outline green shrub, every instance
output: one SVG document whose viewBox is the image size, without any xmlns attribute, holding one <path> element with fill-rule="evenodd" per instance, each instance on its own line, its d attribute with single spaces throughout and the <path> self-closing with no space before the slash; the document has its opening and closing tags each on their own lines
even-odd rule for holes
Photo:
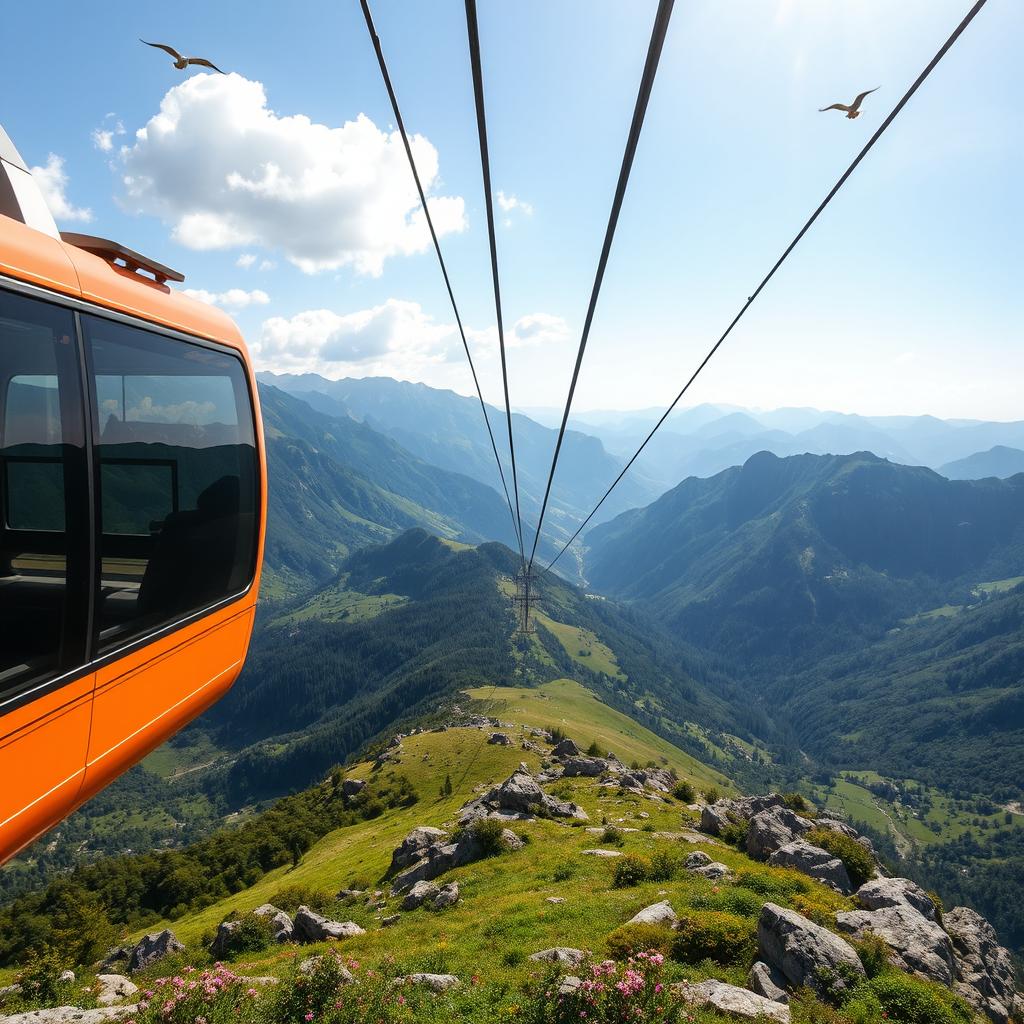
<svg viewBox="0 0 1024 1024">
<path fill-rule="evenodd" d="M 586 754 L 592 757 L 599 757 L 603 756 L 602 748 L 600 746 L 596 738 L 587 749 Z"/>
<path fill-rule="evenodd" d="M 756 950 L 756 928 L 750 921 L 731 913 L 712 911 L 689 912 L 679 920 L 672 948 L 672 958 L 682 963 L 697 964 L 704 960 L 711 960 L 723 966 L 743 966 L 752 961 Z"/>
<path fill-rule="evenodd" d="M 969 1024 L 974 1018 L 967 1004 L 952 992 L 936 984 L 921 980 L 896 970 L 885 973 L 858 988 L 842 1008 L 844 1015 L 855 1021 L 886 1021 L 895 1024 Z"/>
<path fill-rule="evenodd" d="M 621 830 L 611 825 L 607 825 L 604 830 L 601 836 L 601 840 L 602 844 L 618 846 L 622 846 L 624 842 L 624 836 Z"/>
<path fill-rule="evenodd" d="M 248 913 L 237 918 L 238 927 L 234 929 L 225 944 L 224 952 L 233 955 L 263 951 L 274 943 L 275 926 L 269 917 Z"/>
<path fill-rule="evenodd" d="M 479 845 L 484 857 L 496 856 L 507 851 L 507 845 L 503 836 L 504 824 L 500 819 L 483 818 L 472 822 L 468 829 L 471 836 Z"/>
<path fill-rule="evenodd" d="M 23 1011 L 33 1008 L 66 1005 L 74 1001 L 74 982 L 60 981 L 60 975 L 71 965 L 55 951 L 48 951 L 42 954 L 31 954 L 15 980 L 21 989 L 18 995 L 19 1008 Z"/>
<path fill-rule="evenodd" d="M 808 892 L 813 884 L 807 879 L 794 873 L 783 875 L 760 869 L 742 868 L 735 873 L 735 884 L 759 895 L 770 901 L 782 904 L 789 904 L 795 895 Z"/>
<path fill-rule="evenodd" d="M 679 781 L 673 789 L 673 796 L 682 802 L 688 804 L 694 803 L 696 796 L 696 792 L 692 784 L 686 781 Z"/>
<path fill-rule="evenodd" d="M 854 947 L 869 979 L 878 977 L 890 968 L 889 948 L 886 942 L 880 936 L 868 931 L 861 940 L 853 942 Z"/>
<path fill-rule="evenodd" d="M 746 918 L 757 917 L 765 901 L 764 897 L 744 888 L 733 886 L 719 887 L 718 893 L 712 890 L 697 893 L 688 901 L 691 908 L 699 910 L 722 911 Z"/>
<path fill-rule="evenodd" d="M 552 880 L 556 882 L 561 882 L 566 881 L 572 878 L 576 875 L 578 868 L 576 863 L 569 861 L 564 861 L 556 866 L 552 874 Z"/>
<path fill-rule="evenodd" d="M 613 878 L 613 886 L 619 888 L 635 886 L 649 879 L 652 866 L 649 859 L 641 855 L 630 853 L 617 860 Z"/>
<path fill-rule="evenodd" d="M 316 912 L 322 912 L 330 907 L 335 901 L 333 896 L 325 890 L 307 885 L 296 884 L 284 887 L 274 892 L 267 902 L 280 909 L 292 914 L 303 904 Z"/>
<path fill-rule="evenodd" d="M 731 821 L 721 830 L 721 838 L 727 843 L 737 848 L 742 849 L 745 847 L 747 835 L 749 828 L 749 822 L 745 820 Z"/>
<path fill-rule="evenodd" d="M 549 726 L 545 728 L 551 737 L 551 742 L 556 745 L 564 740 L 568 738 L 564 729 L 560 726 Z"/>
<path fill-rule="evenodd" d="M 624 924 L 610 933 L 606 939 L 610 959 L 621 961 L 636 953 L 648 951 L 657 951 L 666 956 L 670 953 L 674 937 L 673 932 L 667 926 L 648 923 Z"/>
<path fill-rule="evenodd" d="M 872 878 L 875 872 L 874 860 L 869 852 L 853 838 L 826 828 L 815 828 L 806 834 L 806 841 L 825 850 L 842 861 L 849 877 L 852 886 L 855 890 Z"/>
<path fill-rule="evenodd" d="M 810 805 L 804 796 L 798 792 L 791 792 L 782 795 L 786 807 L 797 812 L 806 812 L 812 809 Z"/>
<path fill-rule="evenodd" d="M 516 967 L 525 961 L 525 954 L 522 949 L 514 948 L 506 951 L 502 956 L 502 963 L 508 967 Z"/>
<path fill-rule="evenodd" d="M 670 847 L 659 849 L 653 853 L 650 859 L 650 866 L 649 880 L 663 882 L 670 881 L 678 874 L 682 867 L 682 857 L 676 849 Z"/>
<path fill-rule="evenodd" d="M 711 786 L 702 791 L 702 795 L 704 799 L 708 804 L 712 804 L 716 802 L 720 799 L 720 793 L 717 787 Z"/>
<path fill-rule="evenodd" d="M 943 924 L 944 904 L 940 895 L 936 891 L 929 890 L 927 894 L 935 909 L 937 922 L 941 925 Z"/>
</svg>

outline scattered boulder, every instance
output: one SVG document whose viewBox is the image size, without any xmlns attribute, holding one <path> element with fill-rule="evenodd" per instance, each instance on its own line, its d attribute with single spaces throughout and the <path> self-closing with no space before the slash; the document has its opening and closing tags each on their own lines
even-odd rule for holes
<svg viewBox="0 0 1024 1024">
<path fill-rule="evenodd" d="M 769 856 L 768 861 L 770 865 L 792 868 L 825 884 L 843 894 L 852 893 L 852 887 L 846 868 L 841 860 L 826 851 L 803 840 L 797 839 L 785 844 Z"/>
<path fill-rule="evenodd" d="M 487 851 L 468 828 L 452 842 L 439 841 L 423 850 L 423 856 L 391 879 L 394 892 L 402 892 L 410 888 L 418 882 L 431 880 L 453 869 L 481 859 Z M 505 849 L 513 851 L 523 848 L 523 840 L 509 829 L 502 829 L 501 838 Z"/>
<path fill-rule="evenodd" d="M 709 1007 L 726 1016 L 749 1020 L 778 1022 L 782 1024 L 790 1024 L 791 1014 L 789 1006 L 766 998 L 751 991 L 715 980 L 709 980 L 695 984 L 681 983 L 672 986 L 672 990 L 691 1006 Z"/>
<path fill-rule="evenodd" d="M 759 958 L 779 972 L 794 987 L 808 986 L 820 994 L 843 992 L 866 975 L 855 950 L 840 937 L 795 912 L 767 902 L 762 908 L 757 929 Z"/>
<path fill-rule="evenodd" d="M 273 937 L 275 942 L 283 943 L 292 941 L 294 936 L 294 926 L 291 916 L 271 904 L 263 904 L 252 911 L 257 917 L 269 917 L 273 926 Z"/>
<path fill-rule="evenodd" d="M 69 969 L 64 969 L 58 977 L 59 982 L 64 983 L 74 983 L 76 980 L 75 972 Z"/>
<path fill-rule="evenodd" d="M 582 950 L 569 947 L 553 947 L 530 955 L 528 960 L 550 963 L 563 964 L 573 967 L 578 967 L 586 960 L 587 954 Z"/>
<path fill-rule="evenodd" d="M 573 740 L 566 738 L 558 743 L 553 749 L 551 753 L 553 757 L 559 758 L 577 756 L 581 754 L 581 750 Z"/>
<path fill-rule="evenodd" d="M 957 977 L 956 990 L 972 1007 L 988 1016 L 996 1024 L 1007 1024 L 1015 1014 L 1019 1017 L 1024 1011 L 1024 1002 L 1015 992 L 1012 958 L 1006 948 L 999 946 L 994 930 L 987 920 L 975 911 L 965 907 L 957 907 L 944 915 L 944 924 L 952 940 L 957 963 Z"/>
<path fill-rule="evenodd" d="M 128 973 L 134 973 L 142 970 L 171 954 L 184 951 L 185 947 L 169 928 L 162 931 L 148 934 L 141 939 L 130 951 L 127 962 Z"/>
<path fill-rule="evenodd" d="M 448 835 L 444 830 L 428 826 L 419 826 L 411 831 L 393 853 L 388 875 L 392 875 L 422 859 L 429 848 L 436 845 Z"/>
<path fill-rule="evenodd" d="M 437 993 L 441 993 L 457 987 L 461 984 L 460 980 L 457 976 L 449 974 L 413 973 L 402 978 L 396 979 L 396 983 L 417 985 L 426 987 Z"/>
<path fill-rule="evenodd" d="M 673 928 L 678 921 L 678 917 L 669 902 L 665 900 L 642 909 L 629 920 L 626 924 L 651 924 L 666 925 Z"/>
<path fill-rule="evenodd" d="M 860 938 L 870 931 L 882 938 L 891 949 L 893 962 L 900 968 L 916 975 L 951 986 L 955 980 L 956 968 L 951 939 L 938 923 L 934 906 L 924 892 L 914 883 L 906 879 L 880 879 L 869 881 L 857 891 L 858 902 L 878 909 L 841 912 L 836 915 L 837 926 L 842 931 Z"/>
<path fill-rule="evenodd" d="M 786 980 L 784 976 L 768 964 L 759 960 L 754 963 L 747 976 L 747 985 L 754 992 L 775 1002 L 784 1003 L 789 1003 L 789 996 L 785 988 Z"/>
<path fill-rule="evenodd" d="M 712 863 L 711 857 L 706 853 L 702 851 L 695 851 L 688 855 L 684 863 L 685 868 L 691 871 Z"/>
<path fill-rule="evenodd" d="M 102 1008 L 123 1002 L 138 993 L 139 988 L 124 975 L 116 974 L 98 974 L 96 978 L 95 996 L 97 1002 Z"/>
<path fill-rule="evenodd" d="M 739 821 L 748 820 L 757 813 L 770 808 L 784 806 L 784 799 L 778 794 L 770 794 L 765 796 L 755 796 L 736 799 L 724 798 L 702 808 L 701 813 L 701 829 L 713 835 L 720 835 L 728 825 Z"/>
<path fill-rule="evenodd" d="M 97 970 L 101 972 L 110 972 L 112 968 L 120 964 L 126 964 L 131 954 L 133 946 L 115 946 L 110 948 L 105 955 L 102 961 L 97 964 Z"/>
<path fill-rule="evenodd" d="M 223 959 L 228 955 L 231 938 L 238 929 L 241 923 L 237 920 L 228 920 L 220 923 L 215 936 L 209 948 L 210 954 L 217 960 Z M 116 977 L 116 975 L 107 975 L 107 977 Z"/>
<path fill-rule="evenodd" d="M 342 784 L 342 793 L 345 798 L 351 798 L 357 795 L 364 790 L 367 784 L 366 781 L 359 779 L 345 779 Z"/>
<path fill-rule="evenodd" d="M 588 814 L 576 803 L 558 800 L 544 791 L 537 780 L 526 770 L 520 768 L 502 783 L 481 797 L 466 804 L 460 812 L 459 823 L 464 825 L 484 817 L 515 818 L 528 818 L 538 815 L 588 820 Z"/>
<path fill-rule="evenodd" d="M 730 870 L 728 866 L 720 862 L 710 862 L 708 864 L 694 868 L 692 872 L 713 881 L 720 879 L 730 874 Z"/>
<path fill-rule="evenodd" d="M 452 906 L 460 900 L 460 892 L 458 884 L 454 881 L 441 887 L 437 894 L 433 899 L 432 904 L 434 910 L 442 910 Z"/>
<path fill-rule="evenodd" d="M 403 910 L 410 911 L 417 909 L 425 902 L 432 902 L 438 895 L 441 889 L 431 881 L 422 880 L 415 883 L 405 896 L 401 905 Z"/>
<path fill-rule="evenodd" d="M 609 770 L 611 764 L 605 759 L 598 757 L 577 756 L 566 758 L 563 764 L 563 774 L 567 777 L 599 777 Z"/>
<path fill-rule="evenodd" d="M 78 1007 L 68 1006 L 34 1010 L 0 1018 L 3 1024 L 104 1024 L 109 1021 L 122 1019 L 137 1013 L 137 1007 L 132 1004 L 86 1010 Z"/>
<path fill-rule="evenodd" d="M 302 975 L 309 975 L 313 973 L 317 966 L 325 957 L 332 954 L 323 954 L 307 957 L 298 965 L 297 972 Z M 346 967 L 335 959 L 339 982 L 340 985 L 345 985 L 354 984 L 356 979 Z"/>
<path fill-rule="evenodd" d="M 622 851 L 597 848 L 581 850 L 581 854 L 595 856 L 601 858 L 615 858 L 623 856 Z"/>
<path fill-rule="evenodd" d="M 365 934 L 365 930 L 352 921 L 340 922 L 331 920 L 311 910 L 305 906 L 299 906 L 294 918 L 294 936 L 301 941 L 316 942 L 331 939 L 342 939 Z"/>
<path fill-rule="evenodd" d="M 493 732 L 488 738 L 487 743 L 493 745 L 511 746 L 513 742 L 511 738 L 507 734 L 499 732 Z"/>
<path fill-rule="evenodd" d="M 571 995 L 577 992 L 582 985 L 582 980 L 578 977 L 570 975 L 563 978 L 560 983 L 557 993 L 561 996 Z"/>
<path fill-rule="evenodd" d="M 746 840 L 746 851 L 752 858 L 763 861 L 782 847 L 813 828 L 812 822 L 798 815 L 788 808 L 781 806 L 773 806 L 755 813 L 750 817 Z"/>
<path fill-rule="evenodd" d="M 383 918 L 381 921 L 381 928 L 387 928 L 395 925 L 401 920 L 401 915 L 396 914 Z"/>
<path fill-rule="evenodd" d="M 557 905 L 565 903 L 566 899 L 562 897 L 552 896 L 546 898 L 545 902 L 550 904 Z"/>
</svg>

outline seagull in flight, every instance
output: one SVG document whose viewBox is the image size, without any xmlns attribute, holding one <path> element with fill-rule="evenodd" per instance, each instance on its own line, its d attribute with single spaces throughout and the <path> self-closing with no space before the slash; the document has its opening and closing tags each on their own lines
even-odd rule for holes
<svg viewBox="0 0 1024 1024">
<path fill-rule="evenodd" d="M 185 57 L 169 45 L 147 41 L 140 38 L 140 42 L 152 47 L 161 49 L 170 55 L 174 60 L 173 66 L 179 70 L 184 70 L 190 65 L 207 67 L 219 73 L 224 74 L 224 72 L 207 59 L 199 57 Z"/>
<path fill-rule="evenodd" d="M 847 118 L 854 119 L 860 115 L 860 107 L 865 97 L 880 87 L 875 87 L 874 89 L 868 90 L 859 94 L 851 104 L 847 104 L 835 103 L 825 108 L 820 108 L 818 112 L 824 112 L 830 110 L 839 110 L 846 113 Z"/>
</svg>

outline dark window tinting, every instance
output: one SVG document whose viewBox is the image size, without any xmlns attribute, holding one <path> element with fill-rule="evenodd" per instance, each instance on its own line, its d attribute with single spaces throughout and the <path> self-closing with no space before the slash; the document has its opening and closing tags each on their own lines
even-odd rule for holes
<svg viewBox="0 0 1024 1024">
<path fill-rule="evenodd" d="M 257 468 L 251 407 L 243 365 L 233 356 L 99 318 L 82 317 L 83 329 L 90 354 L 101 526 L 101 575 L 96 620 L 100 653 L 244 589 L 253 577 L 256 545 Z"/>
<path fill-rule="evenodd" d="M 72 313 L 46 303 L 0 291 L 0 700 L 76 666 L 85 660 L 89 562 L 88 499 L 79 356 Z"/>
</svg>

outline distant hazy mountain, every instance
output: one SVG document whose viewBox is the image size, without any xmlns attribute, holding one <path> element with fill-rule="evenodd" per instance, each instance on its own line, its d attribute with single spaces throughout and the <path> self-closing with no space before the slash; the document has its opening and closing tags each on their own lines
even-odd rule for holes
<svg viewBox="0 0 1024 1024">
<path fill-rule="evenodd" d="M 586 573 L 596 591 L 641 601 L 688 640 L 745 662 L 765 657 L 787 659 L 839 650 L 862 639 L 880 636 L 902 617 L 942 605 L 979 583 L 1018 576 L 1024 563 L 1024 476 L 1008 481 L 949 481 L 929 469 L 892 464 L 866 452 L 848 456 L 802 455 L 781 459 L 765 452 L 710 479 L 689 478 L 648 507 L 629 512 L 587 533 Z"/>
<path fill-rule="evenodd" d="M 1024 450 L 997 445 L 985 452 L 979 452 L 965 458 L 950 462 L 938 469 L 941 474 L 951 479 L 982 479 L 988 477 L 1004 479 L 1019 473 L 1024 473 Z"/>
<path fill-rule="evenodd" d="M 401 446 L 433 465 L 465 474 L 501 492 L 501 485 L 477 400 L 423 385 L 386 378 L 328 380 L 316 374 L 280 375 L 261 373 L 260 379 L 303 399 L 322 412 L 359 421 L 397 441 Z M 622 461 L 608 453 L 598 438 L 578 431 L 569 431 L 564 440 L 545 528 L 551 537 L 567 537 L 621 470 Z M 517 413 L 512 416 L 525 538 L 532 539 L 532 530 L 526 524 L 535 519 L 543 495 L 557 432 Z M 640 473 L 627 476 L 597 518 L 599 522 L 624 510 L 650 501 L 664 490 Z M 490 419 L 510 490 L 512 486 L 504 411 L 489 407 Z"/>
</svg>

